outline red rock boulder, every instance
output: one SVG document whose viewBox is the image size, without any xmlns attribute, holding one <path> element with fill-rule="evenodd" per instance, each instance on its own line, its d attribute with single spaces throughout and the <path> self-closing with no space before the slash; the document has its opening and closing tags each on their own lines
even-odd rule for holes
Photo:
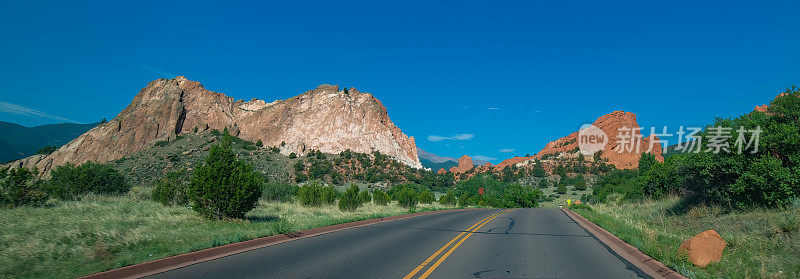
<svg viewBox="0 0 800 279">
<path fill-rule="evenodd" d="M 459 164 L 457 168 L 456 172 L 461 173 L 467 172 L 468 171 L 474 167 L 474 165 L 472 159 L 467 155 L 463 155 L 463 156 L 459 158 Z"/>
<path fill-rule="evenodd" d="M 687 253 L 691 262 L 697 266 L 704 267 L 713 262 L 718 262 L 722 257 L 724 248 L 726 247 L 726 243 L 720 235 L 715 230 L 708 230 L 697 235 L 683 242 L 679 249 L 679 250 Z"/>
</svg>

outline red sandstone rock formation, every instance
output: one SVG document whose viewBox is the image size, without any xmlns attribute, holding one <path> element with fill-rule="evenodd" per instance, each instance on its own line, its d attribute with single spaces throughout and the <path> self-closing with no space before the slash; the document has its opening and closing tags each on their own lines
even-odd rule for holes
<svg viewBox="0 0 800 279">
<path fill-rule="evenodd" d="M 503 161 L 497 165 L 493 166 L 495 171 L 500 171 L 507 166 L 516 165 L 516 164 L 530 160 L 532 160 L 536 158 L 535 156 L 527 157 L 523 157 L 515 156 L 515 157 L 507 159 Z"/>
<path fill-rule="evenodd" d="M 440 174 L 446 173 L 448 171 L 442 168 L 440 168 L 437 173 Z"/>
<path fill-rule="evenodd" d="M 311 149 L 329 153 L 337 153 L 350 148 L 353 152 L 367 153 L 378 151 L 412 167 L 421 168 L 414 138 L 406 136 L 389 118 L 386 108 L 373 95 L 352 89 L 347 93 L 339 90 L 338 86 L 325 85 L 286 100 L 278 100 L 268 104 L 262 100 L 238 101 L 219 93 L 206 90 L 200 83 L 181 76 L 173 79 L 161 79 L 151 82 L 136 95 L 130 105 L 113 119 L 94 128 L 47 156 L 37 155 L 16 161 L 11 166 L 36 168 L 45 175 L 55 167 L 68 163 L 80 164 L 88 161 L 105 162 L 117 159 L 152 145 L 155 141 L 174 139 L 177 134 L 193 132 L 195 128 L 200 130 L 228 128 L 231 133 L 246 140 L 255 141 L 261 140 L 265 146 L 278 146 L 283 142 L 287 143 L 280 152 L 304 154 Z"/>
<path fill-rule="evenodd" d="M 459 164 L 457 170 L 458 173 L 462 173 L 466 172 L 474 167 L 472 159 L 467 155 L 463 155 L 463 156 L 459 158 Z"/>
<path fill-rule="evenodd" d="M 714 230 L 708 230 L 697 235 L 683 242 L 679 248 L 679 250 L 687 253 L 691 262 L 697 266 L 704 267 L 713 262 L 718 262 L 723 255 L 723 251 L 726 246 L 726 243 L 720 235 Z"/>
<path fill-rule="evenodd" d="M 608 136 L 608 143 L 602 151 L 602 158 L 608 159 L 608 162 L 621 169 L 630 169 L 638 167 L 638 161 L 641 154 L 646 152 L 655 154 L 657 160 L 663 162 L 662 150 L 658 137 L 653 137 L 652 150 L 650 137 L 643 138 L 641 132 L 635 132 L 634 138 L 640 143 L 629 150 L 625 150 L 617 137 L 619 133 L 618 129 L 623 127 L 632 128 L 639 128 L 635 113 L 620 111 L 616 111 L 600 117 L 592 124 L 602 130 Z M 569 153 L 572 154 L 578 151 L 578 133 L 577 131 L 567 136 L 551 142 L 546 145 L 535 157 L 540 158 L 547 154 Z"/>
</svg>

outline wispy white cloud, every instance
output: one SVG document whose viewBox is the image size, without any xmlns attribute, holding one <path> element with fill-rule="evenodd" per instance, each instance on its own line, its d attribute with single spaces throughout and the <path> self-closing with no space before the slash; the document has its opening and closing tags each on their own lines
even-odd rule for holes
<svg viewBox="0 0 800 279">
<path fill-rule="evenodd" d="M 542 111 L 540 110 L 534 110 L 532 113 L 534 114 L 539 113 Z"/>
<path fill-rule="evenodd" d="M 80 123 L 80 122 L 66 118 L 46 113 L 41 111 L 26 107 L 18 105 L 0 101 L 0 112 L 20 115 L 29 116 L 33 116 L 49 118 L 67 122 Z"/>
<path fill-rule="evenodd" d="M 434 135 L 429 135 L 428 138 L 429 141 L 435 142 L 447 140 L 471 140 L 474 136 L 474 134 L 457 134 L 451 137 L 446 137 Z"/>
<path fill-rule="evenodd" d="M 515 151 L 515 149 L 505 148 L 507 149 L 503 149 L 497 150 L 500 152 L 505 153 L 509 153 Z"/>
<path fill-rule="evenodd" d="M 488 107 L 487 110 L 498 110 L 501 108 L 495 107 Z"/>
<path fill-rule="evenodd" d="M 490 161 L 497 160 L 497 158 L 490 157 L 482 155 L 476 155 L 471 157 L 474 159 L 476 159 L 484 161 Z"/>
</svg>

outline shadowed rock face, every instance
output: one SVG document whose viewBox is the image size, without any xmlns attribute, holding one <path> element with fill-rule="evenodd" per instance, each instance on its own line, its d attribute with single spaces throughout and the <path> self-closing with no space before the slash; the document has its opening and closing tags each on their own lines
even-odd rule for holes
<svg viewBox="0 0 800 279">
<path fill-rule="evenodd" d="M 653 153 L 658 161 L 663 162 L 662 150 L 658 137 L 653 137 L 652 150 L 650 137 L 643 138 L 641 133 L 636 133 L 635 137 L 640 139 L 638 149 L 624 150 L 617 138 L 619 128 L 625 127 L 630 128 L 639 128 L 635 113 L 620 111 L 614 111 L 599 118 L 592 124 L 602 130 L 607 136 L 609 141 L 603 150 L 602 158 L 608 159 L 608 162 L 621 169 L 630 169 L 638 167 L 638 161 L 642 153 Z M 540 158 L 546 154 L 569 153 L 575 153 L 578 147 L 578 133 L 577 131 L 567 136 L 551 142 L 546 145 L 535 157 Z"/>
<path fill-rule="evenodd" d="M 151 82 L 137 94 L 129 106 L 113 119 L 90 130 L 48 156 L 37 155 L 11 163 L 17 167 L 37 167 L 42 174 L 47 174 L 55 167 L 68 163 L 80 164 L 89 161 L 104 162 L 115 160 L 149 146 L 159 140 L 172 140 L 179 134 L 212 129 L 228 129 L 231 133 L 246 140 L 255 141 L 261 140 L 265 146 L 278 146 L 285 143 L 280 152 L 285 154 L 294 153 L 302 155 L 313 149 L 328 153 L 336 153 L 349 149 L 354 152 L 367 153 L 378 151 L 412 167 L 421 168 L 414 139 L 407 136 L 393 124 L 381 102 L 370 94 L 351 89 L 346 93 L 339 91 L 338 86 L 324 85 L 295 97 L 270 103 L 255 99 L 248 102 L 238 101 L 219 93 L 206 90 L 200 83 L 181 76 L 173 79 L 161 79 Z"/>
</svg>

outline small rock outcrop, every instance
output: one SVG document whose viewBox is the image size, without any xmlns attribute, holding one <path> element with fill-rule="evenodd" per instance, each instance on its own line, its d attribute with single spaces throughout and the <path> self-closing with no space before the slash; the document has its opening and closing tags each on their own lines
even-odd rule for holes
<svg viewBox="0 0 800 279">
<path fill-rule="evenodd" d="M 339 90 L 338 86 L 322 85 L 315 89 L 294 97 L 269 103 L 256 99 L 246 102 L 207 90 L 198 82 L 180 76 L 173 79 L 160 79 L 151 82 L 136 95 L 130 105 L 113 119 L 90 130 L 47 156 L 37 155 L 13 162 L 12 167 L 38 168 L 41 174 L 48 174 L 53 168 L 67 163 L 80 164 L 88 161 L 105 162 L 117 159 L 152 145 L 157 141 L 174 140 L 179 134 L 212 129 L 222 130 L 227 128 L 232 134 L 246 140 L 263 142 L 265 146 L 283 146 L 280 151 L 288 153 L 304 154 L 311 150 L 317 150 L 328 153 L 336 153 L 349 149 L 354 152 L 367 153 L 378 151 L 412 167 L 421 168 L 414 138 L 406 136 L 389 118 L 386 108 L 372 94 L 360 92 L 352 88 L 346 92 Z"/>
<path fill-rule="evenodd" d="M 722 257 L 724 248 L 726 247 L 726 243 L 722 237 L 714 230 L 708 230 L 697 235 L 683 242 L 679 248 L 680 251 L 686 252 L 690 260 L 693 264 L 702 267 L 706 267 L 709 263 L 718 262 Z"/>
<path fill-rule="evenodd" d="M 463 156 L 459 158 L 459 164 L 456 171 L 459 173 L 463 173 L 468 171 L 474 167 L 473 163 L 472 158 L 467 155 L 463 155 Z"/>
</svg>

